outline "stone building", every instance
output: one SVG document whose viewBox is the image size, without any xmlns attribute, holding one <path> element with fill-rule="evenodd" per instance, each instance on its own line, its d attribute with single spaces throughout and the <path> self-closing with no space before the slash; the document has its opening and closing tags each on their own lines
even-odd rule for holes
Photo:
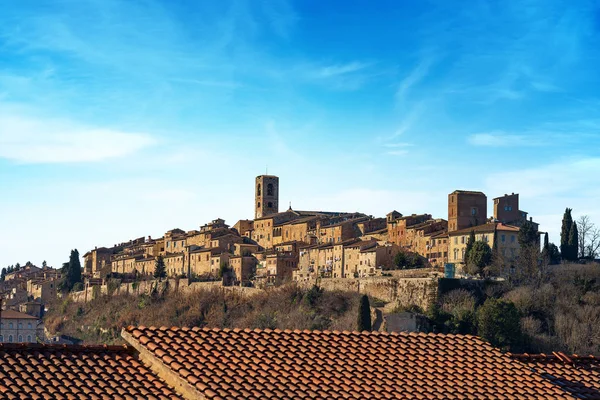
<svg viewBox="0 0 600 400">
<path fill-rule="evenodd" d="M 484 193 L 477 191 L 456 190 L 448 195 L 448 228 L 449 232 L 460 230 L 470 227 L 487 223 L 487 198 Z"/>
<path fill-rule="evenodd" d="M 33 279 L 27 281 L 27 292 L 28 296 L 34 300 L 40 300 L 45 303 L 55 298 L 57 294 L 57 285 L 58 279 L 54 278 L 45 280 L 43 279 Z"/>
<path fill-rule="evenodd" d="M 37 342 L 38 337 L 43 341 L 43 326 L 41 320 L 33 316 L 12 310 L 2 310 L 0 318 L 0 343 L 33 343 Z"/>
<path fill-rule="evenodd" d="M 519 253 L 519 248 L 518 237 L 519 228 L 497 222 L 493 222 L 456 231 L 449 232 L 449 247 L 448 262 L 453 263 L 460 269 L 464 267 L 465 262 L 464 258 L 467 244 L 472 231 L 474 232 L 476 241 L 483 241 L 493 248 L 495 241 L 499 254 L 503 256 L 509 262 L 515 260 Z"/>
<path fill-rule="evenodd" d="M 100 272 L 102 269 L 111 264 L 111 257 L 113 253 L 112 249 L 104 247 L 97 247 L 93 250 L 89 251 L 83 255 L 84 261 L 84 274 L 91 276 Z"/>
<path fill-rule="evenodd" d="M 278 213 L 279 201 L 279 179 L 277 176 L 267 175 L 261 175 L 256 177 L 255 184 L 255 219 L 257 219 L 270 215 Z"/>
<path fill-rule="evenodd" d="M 528 221 L 528 213 L 519 209 L 519 194 L 512 193 L 511 195 L 504 194 L 504 196 L 495 198 L 493 199 L 494 205 L 493 216 L 494 220 L 504 224 L 519 227 Z M 530 217 L 529 222 L 533 224 L 536 231 L 539 231 L 539 224 L 535 223 Z"/>
</svg>

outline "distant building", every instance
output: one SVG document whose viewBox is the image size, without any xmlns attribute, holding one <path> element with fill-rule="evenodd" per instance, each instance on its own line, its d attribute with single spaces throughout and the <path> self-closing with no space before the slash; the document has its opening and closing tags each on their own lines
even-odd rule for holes
<svg viewBox="0 0 600 400">
<path fill-rule="evenodd" d="M 2 310 L 0 320 L 0 343 L 36 343 L 38 338 L 43 339 L 43 325 L 40 319 L 33 316 L 12 310 Z"/>
<path fill-rule="evenodd" d="M 456 190 L 448 195 L 448 231 L 451 232 L 487 223 L 487 198 L 484 193 L 477 191 L 472 191 Z"/>
</svg>

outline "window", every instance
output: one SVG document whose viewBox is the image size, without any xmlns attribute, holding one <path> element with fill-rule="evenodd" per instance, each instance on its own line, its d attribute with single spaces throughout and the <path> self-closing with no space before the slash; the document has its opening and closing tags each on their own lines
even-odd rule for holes
<svg viewBox="0 0 600 400">
<path fill-rule="evenodd" d="M 32 342 L 32 338 L 31 335 L 28 335 L 27 337 L 27 341 L 30 342 Z"/>
<path fill-rule="evenodd" d="M 471 210 L 471 215 L 475 216 L 477 213 L 477 209 L 474 207 L 472 207 Z"/>
<path fill-rule="evenodd" d="M 501 240 L 504 244 L 505 240 L 505 236 L 503 233 L 501 236 Z"/>
<path fill-rule="evenodd" d="M 258 184 L 257 187 L 257 196 L 261 196 L 261 184 Z M 258 206 L 260 207 L 260 202 Z"/>
<path fill-rule="evenodd" d="M 515 236 L 513 235 L 511 235 L 511 243 L 514 243 L 515 241 Z"/>
<path fill-rule="evenodd" d="M 267 186 L 267 195 L 269 196 L 273 196 L 274 188 L 272 183 L 269 183 Z"/>
<path fill-rule="evenodd" d="M 28 323 L 28 329 L 32 329 L 32 324 L 30 323 Z"/>
<path fill-rule="evenodd" d="M 9 335 L 9 343 L 12 343 L 13 341 L 13 336 L 11 335 Z"/>
<path fill-rule="evenodd" d="M 458 239 L 459 238 L 455 237 L 454 244 L 458 244 Z"/>
<path fill-rule="evenodd" d="M 272 202 L 268 202 L 267 206 L 270 208 L 274 207 L 273 206 L 273 203 Z"/>
<path fill-rule="evenodd" d="M 13 329 L 13 324 L 11 321 L 9 324 L 9 329 Z"/>
<path fill-rule="evenodd" d="M 461 238 L 461 244 L 464 244 L 465 242 L 465 238 L 463 235 Z"/>
<path fill-rule="evenodd" d="M 261 207 L 261 203 L 259 201 L 257 204 L 257 208 L 260 208 Z"/>
<path fill-rule="evenodd" d="M 23 340 L 22 335 L 19 335 L 18 338 L 18 342 L 23 342 Z"/>
</svg>

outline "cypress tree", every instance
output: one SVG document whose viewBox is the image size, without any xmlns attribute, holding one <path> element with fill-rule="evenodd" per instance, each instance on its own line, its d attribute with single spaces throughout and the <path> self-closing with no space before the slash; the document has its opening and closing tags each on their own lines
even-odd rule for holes
<svg viewBox="0 0 600 400">
<path fill-rule="evenodd" d="M 575 223 L 573 220 L 571 229 L 569 235 L 568 247 L 569 247 L 570 260 L 575 261 L 579 258 L 578 250 L 579 248 L 579 244 L 578 231 L 576 221 Z"/>
<path fill-rule="evenodd" d="M 166 269 L 162 255 L 159 255 L 155 263 L 155 265 L 154 278 L 160 279 L 159 280 L 159 282 L 162 278 L 166 277 Z"/>
<path fill-rule="evenodd" d="M 547 231 L 544 236 L 544 249 L 547 249 L 549 245 L 549 237 Z"/>
<path fill-rule="evenodd" d="M 361 298 L 360 303 L 358 317 L 357 325 L 357 329 L 359 332 L 366 331 L 370 331 L 372 330 L 370 310 L 370 305 L 369 300 L 367 295 L 363 295 Z"/>
<path fill-rule="evenodd" d="M 560 247 L 561 255 L 562 259 L 566 260 L 570 260 L 571 254 L 569 244 L 570 233 L 573 223 L 571 213 L 572 209 L 566 208 L 563 218 L 562 222 Z"/>
<path fill-rule="evenodd" d="M 7 275 L 7 270 L 6 268 L 2 268 L 0 277 L 0 281 L 4 281 L 5 279 L 6 273 Z"/>
<path fill-rule="evenodd" d="M 471 230 L 470 235 L 467 241 L 465 252 L 464 261 L 468 260 L 470 250 L 471 250 L 476 240 L 475 238 L 475 234 L 474 230 Z"/>
</svg>

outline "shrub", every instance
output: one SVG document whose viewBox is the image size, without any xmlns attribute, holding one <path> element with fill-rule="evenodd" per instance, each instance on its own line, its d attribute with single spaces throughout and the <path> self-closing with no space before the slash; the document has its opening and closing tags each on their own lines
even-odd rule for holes
<svg viewBox="0 0 600 400">
<path fill-rule="evenodd" d="M 521 344 L 520 315 L 518 310 L 513 303 L 503 300 L 490 298 L 477 310 L 477 328 L 479 336 L 487 340 L 494 346 L 504 349 L 517 349 Z"/>
</svg>

